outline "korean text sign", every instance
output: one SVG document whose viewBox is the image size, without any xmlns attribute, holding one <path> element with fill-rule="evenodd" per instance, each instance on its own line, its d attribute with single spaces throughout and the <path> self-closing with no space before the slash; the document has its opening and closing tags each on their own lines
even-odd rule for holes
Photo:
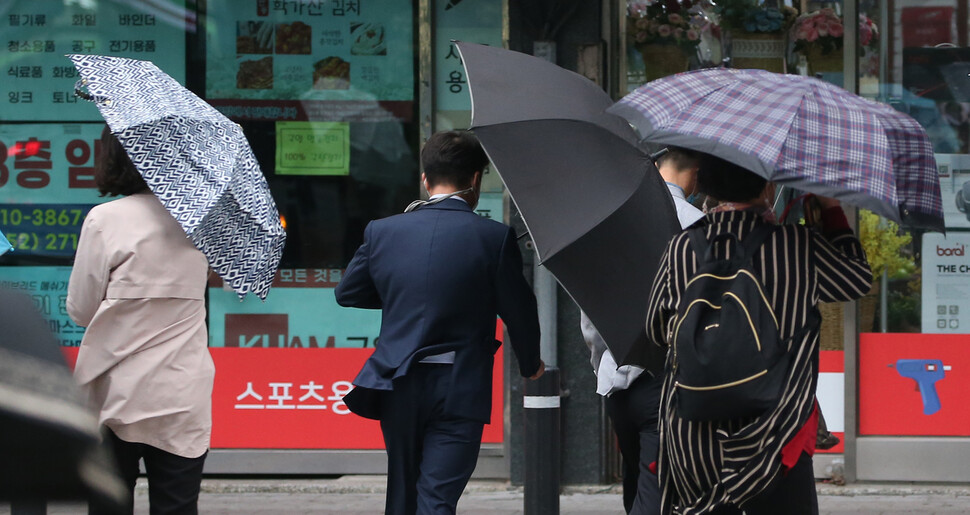
<svg viewBox="0 0 970 515">
<path fill-rule="evenodd" d="M 921 292 L 922 312 L 922 333 L 948 333 L 963 334 L 970 333 L 970 261 L 967 253 L 970 248 L 970 233 L 950 231 L 945 235 L 938 233 L 926 233 L 922 239 L 922 288 Z"/>
<path fill-rule="evenodd" d="M 0 267 L 0 288 L 18 291 L 30 297 L 35 307 L 43 316 L 49 325 L 51 331 L 63 347 L 79 347 L 85 329 L 77 325 L 71 320 L 67 312 L 66 301 L 71 268 L 67 266 L 19 266 L 17 267 Z"/>
<path fill-rule="evenodd" d="M 350 175 L 350 130 L 348 122 L 276 122 L 277 143 L 276 148 L 276 162 L 275 173 L 281 175 Z"/>
<path fill-rule="evenodd" d="M 78 238 L 84 218 L 92 205 L 106 201 L 111 198 L 100 197 L 94 183 L 94 166 L 100 151 L 100 136 L 103 124 L 0 124 L 0 229 L 8 238 L 18 254 L 54 257 L 71 257 L 76 250 Z"/>
<path fill-rule="evenodd" d="M 436 26 L 435 35 L 435 84 L 436 108 L 440 111 L 458 111 L 471 109 L 471 103 L 465 71 L 453 40 L 483 44 L 498 47 L 502 46 L 503 19 L 501 2 L 456 2 L 434 1 Z"/>
<path fill-rule="evenodd" d="M 233 292 L 223 290 L 218 278 L 210 278 L 209 299 L 210 348 L 217 370 L 213 406 L 213 448 L 234 448 L 379 449 L 384 447 L 378 423 L 349 413 L 341 398 L 352 388 L 352 381 L 377 344 L 380 327 L 380 311 L 343 308 L 336 304 L 333 291 L 342 276 L 342 269 L 280 269 L 266 302 L 248 298 L 241 303 Z M 495 443 L 503 441 L 504 394 L 503 352 L 499 349 L 493 371 L 492 423 L 486 426 L 482 441 Z M 496 338 L 502 339 L 502 325 L 497 323 Z"/>
<path fill-rule="evenodd" d="M 243 99 L 313 101 L 327 100 L 408 101 L 413 100 L 413 16 L 411 3 L 398 0 L 301 0 L 279 1 L 257 0 L 209 0 L 208 11 L 212 22 L 208 23 L 207 43 L 206 96 L 211 99 Z"/>
<path fill-rule="evenodd" d="M 188 15 L 183 0 L 152 3 L 155 9 L 138 2 L 74 2 L 13 0 L 4 2 L 1 26 L 0 69 L 4 77 L 0 84 L 0 119 L 28 121 L 97 121 L 101 119 L 95 104 L 78 99 L 74 89 L 79 76 L 66 54 L 94 54 L 118 56 L 151 61 L 182 83 L 185 77 L 185 32 Z"/>
<path fill-rule="evenodd" d="M 342 277 L 343 269 L 287 268 L 278 271 L 266 302 L 250 296 L 240 302 L 236 294 L 222 288 L 221 280 L 216 276 L 210 276 L 208 316 L 210 347 L 277 348 L 374 348 L 380 329 L 380 310 L 345 309 L 336 303 L 334 289 Z"/>
</svg>

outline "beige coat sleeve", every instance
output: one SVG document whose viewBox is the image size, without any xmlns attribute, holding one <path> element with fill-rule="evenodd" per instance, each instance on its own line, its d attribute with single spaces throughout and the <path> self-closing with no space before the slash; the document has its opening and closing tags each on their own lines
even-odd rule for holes
<svg viewBox="0 0 970 515">
<path fill-rule="evenodd" d="M 84 221 L 78 243 L 78 247 L 72 272 L 69 280 L 68 295 L 66 304 L 68 313 L 74 322 L 83 327 L 87 327 L 93 318 L 105 296 L 110 274 L 107 252 L 102 232 L 95 219 L 89 215 Z"/>
</svg>

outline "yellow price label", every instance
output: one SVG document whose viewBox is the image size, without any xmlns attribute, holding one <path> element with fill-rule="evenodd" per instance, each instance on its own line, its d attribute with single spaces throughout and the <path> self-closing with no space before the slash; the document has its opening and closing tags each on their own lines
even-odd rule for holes
<svg viewBox="0 0 970 515">
<path fill-rule="evenodd" d="M 349 124 L 345 122 L 276 122 L 276 175 L 349 175 L 350 143 Z"/>
</svg>

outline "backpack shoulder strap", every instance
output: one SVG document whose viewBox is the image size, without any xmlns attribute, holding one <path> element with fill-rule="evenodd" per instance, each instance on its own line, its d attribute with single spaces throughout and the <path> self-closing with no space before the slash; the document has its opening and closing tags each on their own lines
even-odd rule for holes
<svg viewBox="0 0 970 515">
<path fill-rule="evenodd" d="M 690 241 L 690 245 L 696 256 L 698 262 L 703 263 L 708 260 L 709 249 L 710 243 L 707 239 L 706 235 L 707 229 L 707 225 L 686 230 Z"/>
<path fill-rule="evenodd" d="M 755 254 L 761 247 L 767 238 L 771 235 L 772 231 L 775 226 L 770 224 L 758 224 L 741 242 L 741 247 L 743 250 L 744 261 L 749 263 L 752 261 Z"/>
<path fill-rule="evenodd" d="M 711 263 L 717 260 L 714 255 L 714 248 L 717 241 L 724 240 L 726 245 L 727 241 L 734 240 L 734 248 L 738 249 L 742 249 L 741 243 L 739 239 L 735 234 L 728 232 L 717 234 L 708 240 L 707 236 L 708 226 L 705 225 L 687 230 L 691 245 L 699 264 Z M 738 262 L 737 255 L 730 260 L 733 262 Z"/>
<path fill-rule="evenodd" d="M 734 233 L 724 233 L 716 236 L 709 241 L 706 235 L 708 227 L 704 226 L 688 229 L 687 231 L 691 246 L 700 263 L 706 263 L 714 260 L 713 253 L 713 244 L 719 239 L 735 239 L 739 254 L 735 257 L 745 263 L 751 262 L 754 255 L 760 248 L 771 234 L 774 226 L 770 224 L 759 224 L 740 241 Z"/>
</svg>

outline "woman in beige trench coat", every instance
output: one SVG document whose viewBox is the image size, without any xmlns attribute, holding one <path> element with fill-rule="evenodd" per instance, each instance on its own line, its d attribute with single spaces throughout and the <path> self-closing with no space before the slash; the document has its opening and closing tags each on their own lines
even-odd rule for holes
<svg viewBox="0 0 970 515">
<path fill-rule="evenodd" d="M 121 474 L 132 492 L 142 458 L 148 475 L 150 513 L 195 514 L 211 429 L 211 396 L 215 369 L 207 347 L 204 295 L 208 270 L 206 259 L 146 185 L 119 142 L 106 128 L 102 135 L 102 150 L 94 177 L 101 194 L 124 197 L 94 207 L 84 220 L 68 291 L 67 312 L 77 324 L 87 327 L 78 355 L 75 377 L 99 414 L 106 444 L 114 454 Z M 92 505 L 89 513 L 99 513 L 101 508 Z"/>
</svg>

